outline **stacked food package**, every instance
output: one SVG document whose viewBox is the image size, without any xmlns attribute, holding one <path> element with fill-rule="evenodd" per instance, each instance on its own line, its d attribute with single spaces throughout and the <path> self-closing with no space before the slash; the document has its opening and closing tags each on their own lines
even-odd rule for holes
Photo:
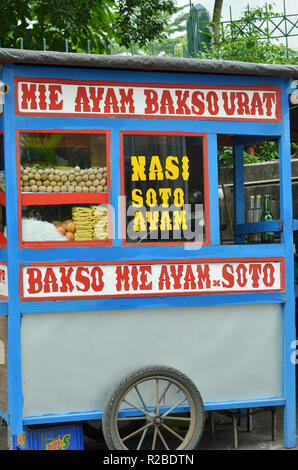
<svg viewBox="0 0 298 470">
<path fill-rule="evenodd" d="M 76 227 L 74 235 L 74 241 L 85 241 L 93 239 L 93 210 L 89 207 L 74 206 L 72 209 L 72 219 Z"/>
<path fill-rule="evenodd" d="M 106 206 L 102 205 L 94 205 L 96 206 L 91 206 L 93 214 L 93 239 L 96 240 L 104 240 L 108 238 L 108 211 Z"/>
<path fill-rule="evenodd" d="M 38 165 L 30 166 L 21 166 L 21 188 L 22 192 L 47 192 L 51 193 L 68 192 L 107 192 L 107 171 L 106 167 L 94 167 L 86 169 L 82 169 L 78 166 L 72 168 L 68 167 L 58 168 L 42 168 Z"/>
</svg>

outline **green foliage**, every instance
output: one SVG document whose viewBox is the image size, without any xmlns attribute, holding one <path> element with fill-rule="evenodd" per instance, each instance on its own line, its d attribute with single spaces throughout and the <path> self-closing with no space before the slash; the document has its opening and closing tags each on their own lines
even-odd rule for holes
<svg viewBox="0 0 298 470">
<path fill-rule="evenodd" d="M 113 25 L 116 41 L 121 45 L 129 47 L 132 42 L 142 46 L 146 45 L 156 38 L 166 38 L 165 28 L 169 20 L 169 16 L 177 12 L 175 5 L 173 0 L 119 0 L 116 2 L 117 10 L 115 16 Z"/>
<path fill-rule="evenodd" d="M 275 160 L 279 158 L 278 147 L 278 142 L 274 141 L 264 141 L 256 145 L 254 151 L 254 155 L 250 155 L 249 153 L 244 150 L 243 157 L 244 164 L 258 163 L 262 162 L 271 161 Z M 218 156 L 221 166 L 229 167 L 233 167 L 233 150 L 231 146 L 223 146 L 218 148 Z M 298 158 L 298 143 L 292 142 L 291 145 L 291 154 L 293 158 Z"/>
<path fill-rule="evenodd" d="M 111 0 L 29 0 L 1 0 L 1 47 L 20 47 L 19 38 L 23 38 L 24 48 L 39 50 L 43 48 L 43 39 L 45 39 L 47 48 L 53 50 L 65 50 L 65 40 L 68 40 L 69 51 L 79 51 L 86 50 L 88 38 L 97 52 L 103 52 L 108 45 L 110 35 L 109 32 L 112 19 L 111 7 L 115 3 Z"/>
<path fill-rule="evenodd" d="M 143 46 L 154 39 L 162 37 L 168 20 L 168 16 L 173 14 L 176 10 L 173 0 L 44 0 L 1 0 L 1 30 L 0 35 L 1 47 L 20 47 L 20 38 L 23 38 L 23 45 L 25 49 L 42 50 L 44 38 L 47 49 L 65 51 L 66 39 L 68 43 L 68 51 L 86 52 L 89 40 L 91 53 L 98 53 L 109 52 L 110 43 L 112 39 L 120 45 L 130 45 L 132 41 Z"/>
<path fill-rule="evenodd" d="M 219 28 L 219 33 L 211 48 L 199 56 L 202 58 L 207 58 L 248 62 L 274 64 L 298 64 L 298 58 L 294 51 L 284 45 L 276 40 L 273 40 L 270 31 L 270 21 L 281 15 L 273 12 L 273 4 L 246 10 L 239 20 L 228 23 L 221 23 L 221 28 Z"/>
</svg>

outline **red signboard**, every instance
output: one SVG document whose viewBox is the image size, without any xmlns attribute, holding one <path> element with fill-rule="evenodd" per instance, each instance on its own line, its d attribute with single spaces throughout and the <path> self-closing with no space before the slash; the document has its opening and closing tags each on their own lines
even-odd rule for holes
<svg viewBox="0 0 298 470">
<path fill-rule="evenodd" d="M 15 81 L 16 99 L 16 115 L 55 116 L 66 116 L 150 118 L 193 119 L 239 121 L 281 122 L 281 103 L 280 88 L 273 86 L 233 86 L 151 83 L 138 83 L 95 81 L 80 81 L 61 79 L 49 79 L 16 77 Z"/>
<path fill-rule="evenodd" d="M 110 262 L 96 263 L 92 262 L 78 263 L 73 262 L 65 263 L 39 263 L 22 267 L 21 285 L 22 300 L 49 300 L 91 298 L 137 297 L 154 296 L 214 294 L 221 293 L 266 292 L 279 292 L 284 290 L 284 259 L 275 259 L 191 260 L 186 261 Z"/>
</svg>

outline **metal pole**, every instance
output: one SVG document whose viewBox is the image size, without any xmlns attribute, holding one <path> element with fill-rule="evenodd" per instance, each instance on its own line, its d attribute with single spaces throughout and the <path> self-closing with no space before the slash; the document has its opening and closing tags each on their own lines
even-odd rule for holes
<svg viewBox="0 0 298 470">
<path fill-rule="evenodd" d="M 233 36 L 233 28 L 232 13 L 232 9 L 230 4 L 229 8 L 230 18 L 231 32 L 232 40 L 234 39 Z"/>
<path fill-rule="evenodd" d="M 286 9 L 285 0 L 283 0 L 284 15 L 285 29 L 285 34 L 286 42 L 287 52 L 286 50 L 287 57 L 287 59 L 289 54 L 288 51 L 288 39 L 287 24 Z"/>
</svg>

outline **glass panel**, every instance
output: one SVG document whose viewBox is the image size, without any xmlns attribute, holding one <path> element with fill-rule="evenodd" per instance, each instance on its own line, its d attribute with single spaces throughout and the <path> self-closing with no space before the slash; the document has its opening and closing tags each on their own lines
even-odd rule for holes
<svg viewBox="0 0 298 470">
<path fill-rule="evenodd" d="M 204 175 L 203 152 L 203 138 L 198 136 L 146 135 L 124 135 L 124 170 L 126 205 L 126 241 L 134 243 L 153 242 L 202 242 L 205 238 L 204 215 Z"/>
<path fill-rule="evenodd" d="M 254 223 L 272 219 L 275 220 L 280 220 L 280 188 L 279 165 L 279 153 L 278 140 L 270 141 L 260 137 L 257 141 L 249 145 L 245 145 L 243 149 L 244 179 L 244 221 L 247 223 Z M 233 145 L 219 145 L 218 153 L 219 179 L 219 192 L 221 196 L 219 201 L 220 213 L 221 244 L 234 244 L 239 242 L 235 239 L 234 226 L 235 221 L 234 192 L 234 176 Z M 244 234 L 242 243 L 267 243 L 280 242 L 280 232 L 268 232 L 262 233 L 250 233 Z M 267 199 L 269 202 L 269 210 L 270 214 L 264 214 Z M 219 143 L 225 142 L 226 137 L 220 135 Z"/>
<path fill-rule="evenodd" d="M 80 241 L 101 240 L 103 241 L 108 239 L 108 210 L 106 205 L 102 204 L 81 204 L 73 205 L 66 204 L 62 205 L 34 206 L 22 206 L 22 237 L 23 241 Z"/>
<path fill-rule="evenodd" d="M 22 192 L 48 192 L 52 193 L 67 192 L 103 192 L 107 191 L 106 146 L 106 136 L 102 134 L 55 133 L 22 133 L 20 137 L 21 157 L 21 188 Z"/>
</svg>

